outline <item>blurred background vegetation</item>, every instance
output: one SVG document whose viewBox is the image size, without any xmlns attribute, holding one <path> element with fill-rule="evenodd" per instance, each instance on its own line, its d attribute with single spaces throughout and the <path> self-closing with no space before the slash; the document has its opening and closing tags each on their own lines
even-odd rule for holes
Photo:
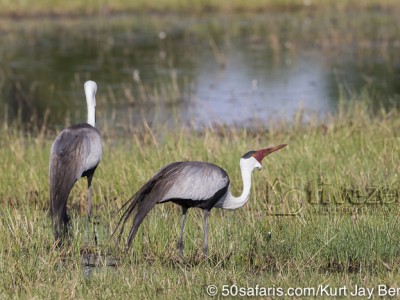
<svg viewBox="0 0 400 300">
<path fill-rule="evenodd" d="M 99 84 L 98 99 L 99 128 L 111 123 L 117 127 L 134 127 L 146 120 L 152 126 L 173 126 L 174 122 L 197 127 L 209 126 L 214 123 L 250 127 L 293 117 L 299 109 L 305 110 L 305 115 L 336 113 L 339 98 L 348 98 L 365 93 L 376 107 L 396 105 L 399 101 L 400 89 L 400 69 L 399 4 L 395 0 L 377 1 L 297 1 L 293 0 L 261 1 L 129 1 L 14 1 L 2 0 L 0 12 L 0 120 L 7 123 L 16 120 L 28 128 L 45 125 L 49 128 L 59 128 L 85 119 L 82 84 L 86 79 L 95 79 Z"/>
<path fill-rule="evenodd" d="M 174 12 L 197 13 L 216 11 L 227 12 L 237 12 L 250 11 L 255 12 L 277 10 L 297 10 L 303 7 L 310 7 L 318 9 L 336 9 L 340 10 L 352 8 L 374 9 L 379 8 L 383 8 L 387 9 L 398 8 L 398 1 L 394 0 L 363 0 L 359 1 L 343 0 L 267 0 L 233 0 L 229 1 L 221 0 L 203 0 L 199 1 L 181 0 L 161 0 L 157 1 L 135 0 L 131 1 L 127 0 L 90 0 L 86 1 L 78 0 L 65 1 L 57 0 L 53 1 L 47 0 L 40 0 L 36 1 L 30 0 L 24 1 L 0 0 L 1 9 L 0 14 L 6 16 L 57 15 L 85 15 L 106 14 L 118 12 Z"/>
</svg>

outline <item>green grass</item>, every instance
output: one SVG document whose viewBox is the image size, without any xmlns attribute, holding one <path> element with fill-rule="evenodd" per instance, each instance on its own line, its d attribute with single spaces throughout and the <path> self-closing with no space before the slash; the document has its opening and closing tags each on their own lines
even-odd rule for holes
<svg viewBox="0 0 400 300">
<path fill-rule="evenodd" d="M 154 1 L 136 0 L 132 1 L 124 0 L 94 0 L 86 1 L 78 0 L 62 1 L 58 0 L 52 1 L 48 0 L 26 1 L 0 0 L 0 14 L 4 16 L 24 16 L 47 15 L 102 15 L 117 12 L 179 12 L 200 13 L 214 11 L 229 12 L 287 10 L 297 10 L 305 8 L 318 9 L 337 9 L 343 11 L 353 7 L 361 8 L 374 9 L 378 8 L 389 9 L 398 8 L 398 1 L 394 0 L 386 0 L 382 1 L 372 0 L 355 1 L 345 0 L 338 1 L 332 0 L 320 0 L 316 1 L 302 0 L 233 0 L 229 1 L 221 0 L 203 0 L 199 1 L 181 0 L 164 0 Z"/>
<path fill-rule="evenodd" d="M 342 102 L 336 115 L 304 122 L 300 111 L 293 123 L 270 124 L 269 130 L 261 128 L 251 130 L 223 127 L 206 129 L 201 132 L 188 129 L 177 129 L 171 132 L 144 129 L 139 132 L 129 131 L 124 136 L 116 135 L 111 126 L 103 134 L 104 155 L 93 182 L 95 226 L 99 236 L 99 247 L 86 243 L 84 232 L 86 200 L 86 182 L 82 179 L 75 186 L 69 200 L 69 209 L 73 225 L 73 242 L 63 251 L 55 250 L 48 214 L 48 189 L 47 174 L 50 145 L 56 133 L 42 129 L 27 135 L 3 124 L 0 137 L 0 204 L 0 298 L 167 298 L 171 299 L 206 298 L 205 286 L 215 284 L 220 290 L 224 284 L 242 287 L 316 287 L 321 283 L 339 287 L 345 285 L 351 290 L 355 284 L 370 288 L 382 284 L 397 286 L 400 279 L 400 234 L 398 202 L 400 162 L 400 113 L 397 109 L 372 111 L 367 100 L 358 101 Z M 230 175 L 234 194 L 239 194 L 241 186 L 238 162 L 241 155 L 249 150 L 288 142 L 288 147 L 268 157 L 262 170 L 254 172 L 251 198 L 243 208 L 234 211 L 212 210 L 210 218 L 209 258 L 203 259 L 201 251 L 203 226 L 201 210 L 189 210 L 185 232 L 185 260 L 179 261 L 176 248 L 180 222 L 180 208 L 172 203 L 156 206 L 142 224 L 129 252 L 125 253 L 122 246 L 107 242 L 117 220 L 116 210 L 163 165 L 177 160 L 200 160 L 212 162 L 225 168 Z M 84 273 L 81 254 L 84 250 L 100 254 L 102 262 L 87 278 Z M 117 260 L 117 267 L 106 267 L 106 256 Z M 364 201 L 372 187 L 381 192 Z M 296 216 L 281 215 L 298 211 Z M 325 193 L 321 198 L 322 183 Z"/>
</svg>

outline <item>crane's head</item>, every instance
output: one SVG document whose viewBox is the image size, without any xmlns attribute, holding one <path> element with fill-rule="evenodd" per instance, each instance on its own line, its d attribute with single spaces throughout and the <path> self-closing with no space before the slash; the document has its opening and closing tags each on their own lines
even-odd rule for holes
<svg viewBox="0 0 400 300">
<path fill-rule="evenodd" d="M 84 83 L 84 89 L 86 97 L 87 105 L 91 107 L 95 107 L 96 105 L 96 101 L 95 97 L 97 90 L 97 86 L 96 82 L 89 80 Z"/>
<path fill-rule="evenodd" d="M 277 146 L 258 150 L 259 151 L 250 151 L 243 155 L 240 161 L 241 168 L 245 167 L 249 168 L 252 170 L 257 167 L 260 171 L 262 167 L 262 161 L 264 157 L 287 146 L 287 144 L 282 144 Z"/>
</svg>

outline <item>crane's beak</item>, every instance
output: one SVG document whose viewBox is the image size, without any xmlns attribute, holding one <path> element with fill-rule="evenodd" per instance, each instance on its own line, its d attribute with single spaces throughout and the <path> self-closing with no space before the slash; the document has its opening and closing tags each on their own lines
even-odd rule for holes
<svg viewBox="0 0 400 300">
<path fill-rule="evenodd" d="M 265 156 L 266 156 L 283 148 L 287 146 L 287 144 L 282 144 L 277 146 L 263 149 L 256 151 L 253 155 L 254 158 L 261 164 L 261 163 Z"/>
</svg>

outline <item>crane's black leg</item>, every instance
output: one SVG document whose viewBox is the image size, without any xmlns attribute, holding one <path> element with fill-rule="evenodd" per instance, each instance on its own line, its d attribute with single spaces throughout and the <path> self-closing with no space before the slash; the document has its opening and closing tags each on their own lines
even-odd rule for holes
<svg viewBox="0 0 400 300">
<path fill-rule="evenodd" d="M 88 243 L 89 237 L 89 225 L 91 218 L 92 200 L 92 188 L 91 184 L 93 176 L 93 174 L 87 176 L 88 188 L 88 200 L 87 213 L 86 232 L 86 237 Z M 97 246 L 97 238 L 95 230 L 94 231 L 95 243 Z"/>
<path fill-rule="evenodd" d="M 206 258 L 208 255 L 208 219 L 210 211 L 206 209 L 204 211 L 204 236 L 203 251 Z"/>
<path fill-rule="evenodd" d="M 183 257 L 183 250 L 184 246 L 183 241 L 183 235 L 185 222 L 187 210 L 188 208 L 182 206 L 182 215 L 181 228 L 180 237 L 177 245 L 180 257 Z"/>
</svg>

